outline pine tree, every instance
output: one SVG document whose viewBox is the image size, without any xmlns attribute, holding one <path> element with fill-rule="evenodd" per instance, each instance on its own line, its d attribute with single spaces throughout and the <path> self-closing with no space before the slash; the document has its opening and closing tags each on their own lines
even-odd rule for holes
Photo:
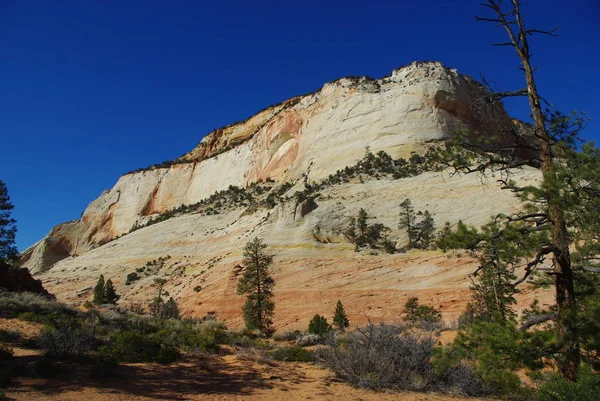
<svg viewBox="0 0 600 401">
<path fill-rule="evenodd" d="M 359 211 L 356 227 L 357 229 L 357 235 L 356 240 L 357 248 L 367 243 L 368 227 L 367 218 L 368 220 L 368 215 L 365 209 L 361 208 Z"/>
<path fill-rule="evenodd" d="M 120 297 L 117 295 L 111 279 L 108 279 L 104 287 L 104 299 L 106 304 L 116 304 L 117 301 Z"/>
<path fill-rule="evenodd" d="M 18 256 L 18 251 L 15 243 L 17 230 L 15 225 L 16 221 L 11 217 L 11 213 L 14 207 L 10 200 L 7 188 L 4 182 L 0 181 L 0 263 L 11 263 L 17 260 Z"/>
<path fill-rule="evenodd" d="M 325 317 L 317 314 L 313 317 L 309 323 L 308 330 L 309 334 L 315 334 L 321 337 L 325 337 L 332 329 L 331 325 L 327 321 Z"/>
<path fill-rule="evenodd" d="M 406 229 L 408 236 L 408 249 L 413 247 L 416 234 L 415 229 L 415 224 L 416 218 L 414 210 L 411 201 L 407 197 L 400 205 L 401 210 L 400 213 L 400 219 L 398 227 L 401 229 Z"/>
<path fill-rule="evenodd" d="M 93 303 L 97 305 L 101 305 L 106 303 L 105 290 L 105 280 L 103 275 L 100 275 L 100 276 L 94 289 L 94 292 Z"/>
<path fill-rule="evenodd" d="M 421 215 L 423 219 L 416 223 L 414 230 L 416 238 L 414 240 L 415 244 L 417 244 L 422 248 L 429 248 L 434 238 L 435 232 L 435 222 L 432 216 L 428 210 L 423 211 L 421 214 L 420 210 L 417 214 Z"/>
<path fill-rule="evenodd" d="M 419 322 L 432 323 L 438 323 L 441 319 L 441 313 L 433 307 L 428 305 L 420 305 L 417 297 L 410 297 L 405 304 L 404 311 L 405 316 L 403 318 L 404 321 L 415 323 Z"/>
<path fill-rule="evenodd" d="M 149 311 L 151 315 L 156 316 L 161 316 L 163 309 L 164 303 L 163 296 L 168 296 L 168 293 L 164 292 L 164 287 L 167 282 L 167 280 L 163 278 L 155 278 L 152 286 L 157 288 L 157 296 L 152 299 L 149 304 Z"/>
<path fill-rule="evenodd" d="M 347 328 L 349 327 L 349 321 L 347 317 L 346 313 L 343 307 L 341 300 L 338 300 L 335 311 L 333 321 L 334 325 L 339 329 L 337 330 L 343 331 Z"/>
<path fill-rule="evenodd" d="M 237 294 L 247 294 L 247 299 L 243 307 L 243 313 L 246 326 L 249 330 L 259 330 L 261 334 L 266 337 L 270 336 L 274 331 L 272 320 L 275 305 L 272 299 L 273 295 L 272 290 L 275 283 L 268 268 L 272 262 L 273 256 L 266 252 L 267 244 L 263 243 L 261 239 L 257 237 L 247 243 L 244 249 L 244 257 L 243 264 L 246 268 L 244 273 L 238 283 Z"/>
</svg>

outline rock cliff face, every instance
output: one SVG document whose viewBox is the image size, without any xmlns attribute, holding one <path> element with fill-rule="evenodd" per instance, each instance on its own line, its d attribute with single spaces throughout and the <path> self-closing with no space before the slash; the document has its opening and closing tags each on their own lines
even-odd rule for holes
<svg viewBox="0 0 600 401">
<path fill-rule="evenodd" d="M 160 264 L 166 274 L 182 273 L 172 281 L 184 310 L 191 315 L 217 311 L 224 316 L 238 316 L 242 298 L 235 296 L 235 276 L 231 269 L 239 262 L 244 243 L 254 235 L 260 235 L 277 250 L 279 295 L 283 311 L 293 297 L 310 296 L 325 289 L 311 281 L 336 279 L 342 287 L 329 288 L 332 297 L 348 294 L 349 302 L 373 292 L 396 295 L 399 266 L 409 266 L 410 254 L 368 257 L 354 253 L 342 234 L 349 218 L 364 206 L 381 222 L 393 228 L 397 226 L 398 203 L 409 197 L 418 208 L 432 210 L 440 226 L 445 220 L 454 223 L 460 218 L 474 224 L 483 224 L 494 213 L 518 207 L 518 201 L 494 185 L 482 186 L 477 177 L 450 177 L 441 173 L 427 173 L 411 178 L 348 183 L 328 189 L 314 205 L 307 205 L 302 213 L 296 213 L 298 203 L 282 202 L 270 210 L 231 209 L 218 215 L 188 214 L 129 233 L 158 215 L 183 205 L 191 205 L 231 186 L 246 187 L 258 180 L 296 183 L 290 193 L 306 182 L 318 182 L 338 170 L 354 164 L 364 156 L 366 146 L 374 153 L 383 150 L 395 158 L 407 157 L 426 148 L 428 143 L 445 140 L 460 129 L 484 133 L 511 126 L 512 122 L 501 106 L 471 108 L 481 93 L 481 85 L 435 62 L 412 64 L 394 71 L 391 76 L 382 79 L 346 78 L 329 83 L 316 93 L 294 98 L 264 110 L 247 120 L 215 131 L 204 137 L 197 147 L 167 166 L 139 170 L 122 176 L 113 188 L 103 193 L 88 206 L 80 220 L 59 225 L 22 255 L 22 264 L 41 277 L 52 292 L 71 301 L 77 301 L 100 273 L 121 277 L 152 260 L 169 255 L 169 261 Z M 438 254 L 428 255 L 415 286 L 426 289 L 428 281 L 434 287 L 453 274 L 443 269 L 456 265 Z M 123 301 L 143 301 L 148 295 L 148 282 L 140 286 L 122 286 Z M 464 274 L 474 263 L 464 261 L 460 285 L 449 286 L 448 292 L 464 297 Z M 534 168 L 517 173 L 520 179 L 536 181 L 538 173 Z M 402 240 L 403 233 L 395 228 L 392 233 Z M 366 285 L 366 280 L 376 280 L 372 285 Z M 378 284 L 380 275 L 386 284 Z M 381 271 L 369 274 L 370 268 Z M 336 268 L 342 262 L 346 268 Z"/>
</svg>

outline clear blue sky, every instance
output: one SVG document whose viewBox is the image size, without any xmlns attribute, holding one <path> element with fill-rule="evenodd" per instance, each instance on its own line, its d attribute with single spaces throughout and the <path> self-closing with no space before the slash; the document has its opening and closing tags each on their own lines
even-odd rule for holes
<svg viewBox="0 0 600 401">
<path fill-rule="evenodd" d="M 78 218 L 89 202 L 115 183 L 120 175 L 130 170 L 177 157 L 194 147 L 208 131 L 246 117 L 268 105 L 319 88 L 327 81 L 347 75 L 368 75 L 381 78 L 396 67 L 417 60 L 438 60 L 476 78 L 482 72 L 502 89 L 523 87 L 517 59 L 509 48 L 490 47 L 492 42 L 505 40 L 504 33 L 488 24 L 474 22 L 474 15 L 484 13 L 479 0 L 365 1 L 174 1 L 50 1 L 0 0 L 0 177 L 8 187 L 18 225 L 17 247 L 22 250 L 45 235 L 57 223 Z M 564 111 L 583 110 L 594 120 L 600 119 L 600 3 L 596 0 L 524 0 L 524 14 L 527 25 L 542 28 L 560 25 L 558 38 L 535 37 L 532 44 L 541 93 Z M 507 106 L 516 117 L 527 118 L 526 103 L 511 102 Z M 589 139 L 600 138 L 598 121 L 592 121 L 584 134 Z"/>
</svg>

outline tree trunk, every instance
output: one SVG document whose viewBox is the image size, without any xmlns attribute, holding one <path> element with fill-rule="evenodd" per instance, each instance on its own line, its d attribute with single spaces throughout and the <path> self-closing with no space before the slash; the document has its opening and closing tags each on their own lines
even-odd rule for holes
<svg viewBox="0 0 600 401">
<path fill-rule="evenodd" d="M 569 247 L 568 234 L 563 213 L 557 205 L 556 199 L 548 199 L 549 216 L 552 226 L 552 241 L 555 249 L 553 253 L 556 298 L 558 317 L 556 324 L 559 338 L 565 340 L 565 347 L 563 351 L 563 360 L 560 365 L 561 373 L 570 380 L 576 379 L 580 362 L 580 351 L 577 342 L 573 339 L 575 329 L 570 322 L 569 315 L 574 311 L 576 303 Z M 553 157 L 551 145 L 551 138 L 545 126 L 545 118 L 541 106 L 529 58 L 529 54 L 522 51 L 517 51 L 522 63 L 527 85 L 529 102 L 534 122 L 535 132 L 540 147 L 541 169 L 546 182 L 553 174 Z M 521 25 L 520 17 L 517 5 L 517 19 Z M 524 48 L 527 52 L 527 42 L 523 41 Z M 561 194 L 557 193 L 554 195 L 558 198 Z"/>
</svg>

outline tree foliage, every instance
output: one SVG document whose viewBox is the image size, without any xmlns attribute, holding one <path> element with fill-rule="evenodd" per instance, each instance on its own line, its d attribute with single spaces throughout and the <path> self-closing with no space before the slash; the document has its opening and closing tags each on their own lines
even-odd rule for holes
<svg viewBox="0 0 600 401">
<path fill-rule="evenodd" d="M 244 320 L 247 328 L 251 330 L 259 330 L 261 334 L 266 337 L 271 335 L 274 331 L 272 320 L 275 305 L 272 299 L 273 295 L 272 291 L 275 283 L 268 268 L 272 262 L 273 256 L 266 252 L 267 244 L 263 243 L 262 239 L 257 237 L 247 243 L 244 249 L 244 254 L 243 265 L 246 267 L 244 273 L 240 279 L 237 288 L 238 294 L 247 294 L 247 299 L 243 307 Z"/>
<path fill-rule="evenodd" d="M 105 296 L 105 280 L 103 275 L 100 275 L 94 289 L 93 296 L 93 303 L 97 305 L 105 304 L 106 303 Z"/>
<path fill-rule="evenodd" d="M 459 226 L 455 232 L 445 226 L 440 246 L 449 249 L 461 242 L 457 234 L 459 230 L 465 234 L 464 243 L 481 261 L 474 289 L 480 314 L 487 317 L 489 324 L 506 327 L 516 325 L 511 305 L 517 286 L 534 278 L 538 283 L 553 285 L 556 295 L 556 304 L 544 310 L 535 307 L 519 330 L 523 332 L 536 325 L 536 333 L 549 336 L 536 344 L 545 354 L 547 359 L 556 363 L 564 377 L 572 381 L 576 380 L 581 360 L 597 365 L 600 348 L 588 333 L 598 330 L 598 277 L 592 274 L 599 272 L 600 184 L 600 154 L 595 145 L 583 142 L 578 135 L 586 123 L 579 114 L 565 115 L 559 112 L 542 108 L 543 101 L 536 86 L 528 39 L 531 34 L 554 32 L 526 28 L 520 11 L 521 1 L 513 0 L 507 4 L 497 0 L 489 0 L 483 5 L 493 12 L 491 16 L 478 18 L 505 29 L 509 40 L 501 45 L 513 47 L 518 57 L 525 76 L 526 88 L 508 92 L 489 92 L 482 86 L 482 94 L 473 107 L 484 109 L 508 96 L 524 96 L 528 98 L 533 123 L 529 136 L 509 125 L 497 127 L 496 132 L 472 133 L 457 136 L 437 155 L 457 172 L 496 173 L 503 189 L 510 190 L 524 202 L 522 212 L 497 215 L 493 222 L 479 230 Z M 542 173 L 542 182 L 537 186 L 522 184 L 511 178 L 515 169 L 526 165 L 539 166 Z M 492 314 L 500 316 L 499 322 L 490 321 Z"/>
<path fill-rule="evenodd" d="M 93 303 L 97 305 L 108 304 L 116 304 L 117 300 L 121 297 L 117 294 L 111 279 L 109 279 L 105 282 L 104 276 L 101 274 L 94 289 L 93 296 Z"/>
<path fill-rule="evenodd" d="M 16 227 L 16 220 L 10 216 L 14 207 L 10 200 L 7 188 L 4 182 L 0 180 L 0 262 L 11 263 L 15 261 L 18 257 L 18 251 L 15 244 L 17 228 Z"/>
<path fill-rule="evenodd" d="M 416 234 L 415 230 L 416 216 L 411 200 L 407 198 L 400 205 L 401 210 L 400 213 L 400 219 L 399 223 L 398 228 L 402 229 L 406 229 L 408 237 L 408 247 L 411 248 L 413 247 L 413 242 L 415 238 Z"/>
<path fill-rule="evenodd" d="M 328 323 L 326 317 L 317 314 L 313 317 L 309 323 L 308 329 L 308 333 L 317 335 L 323 337 L 332 330 L 332 326 Z"/>
<path fill-rule="evenodd" d="M 417 297 L 410 297 L 405 304 L 403 312 L 404 314 L 403 320 L 407 322 L 418 323 L 416 322 L 433 323 L 438 323 L 441 319 L 441 314 L 438 310 L 431 306 L 427 305 L 420 305 Z"/>
<path fill-rule="evenodd" d="M 341 300 L 338 300 L 334 314 L 333 321 L 334 326 L 339 330 L 343 331 L 348 328 L 350 324 L 342 303 Z"/>
<path fill-rule="evenodd" d="M 434 238 L 436 226 L 432 215 L 428 210 L 415 212 L 414 208 L 410 199 L 406 198 L 400 205 L 399 221 L 398 228 L 406 230 L 408 237 L 408 248 L 428 248 L 432 243 Z M 416 220 L 418 215 L 421 220 Z"/>
<path fill-rule="evenodd" d="M 382 244 L 384 248 L 388 253 L 393 253 L 394 249 L 394 246 L 389 239 L 388 235 L 390 228 L 380 223 L 368 224 L 369 215 L 365 209 L 361 208 L 356 218 L 352 217 L 347 228 L 344 233 L 349 240 L 355 244 L 355 251 L 358 251 L 362 247 L 367 245 L 374 249 Z"/>
</svg>

